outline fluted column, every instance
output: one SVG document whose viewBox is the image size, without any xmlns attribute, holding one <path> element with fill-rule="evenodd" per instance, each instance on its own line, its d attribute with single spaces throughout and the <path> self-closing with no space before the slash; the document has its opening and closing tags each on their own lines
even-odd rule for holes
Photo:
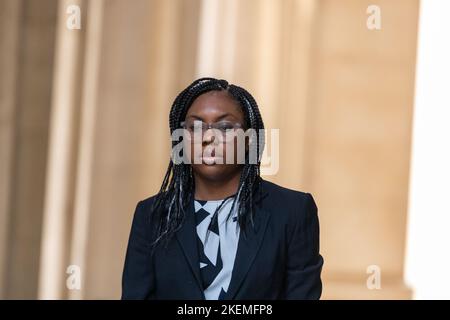
<svg viewBox="0 0 450 320">
<path fill-rule="evenodd" d="M 0 299 L 4 299 L 8 296 L 6 291 L 7 279 L 8 249 L 10 244 L 9 237 L 9 231 L 11 198 L 13 193 L 11 189 L 13 178 L 12 172 L 13 166 L 14 139 L 16 127 L 16 118 L 15 107 L 17 99 L 16 94 L 16 86 L 18 66 L 19 40 L 20 25 L 21 1 L 14 0 L 0 1 L 0 68 L 2 71 L 0 78 L 0 115 L 1 119 L 0 130 Z"/>
<path fill-rule="evenodd" d="M 74 30 L 67 28 L 67 8 L 71 5 L 76 5 L 82 9 L 85 1 L 60 0 L 58 4 L 58 16 L 55 57 L 55 65 L 49 139 L 49 147 L 46 182 L 39 277 L 39 299 L 60 299 L 64 297 L 66 263 L 70 247 L 70 238 L 73 196 L 73 179 L 75 172 L 75 167 L 78 115 L 80 110 L 79 105 L 81 71 L 80 64 L 82 57 L 82 52 L 84 36 L 84 32 L 80 30 Z"/>
<path fill-rule="evenodd" d="M 1 226 L 2 255 L 3 279 L 3 297 L 10 299 L 33 299 L 37 297 L 38 285 L 38 273 L 40 257 L 40 243 L 42 228 L 48 141 L 53 69 L 54 63 L 54 48 L 56 24 L 56 0 L 33 1 L 29 0 L 7 1 L 1 1 L 2 48 L 0 62 L 2 66 L 1 79 L 2 104 L 1 102 L 2 117 L 0 126 L 2 130 L 1 151 L 2 162 L 0 175 L 1 185 L 5 189 L 1 196 L 9 197 L 6 201 L 1 200 L 0 217 L 6 223 Z"/>
</svg>

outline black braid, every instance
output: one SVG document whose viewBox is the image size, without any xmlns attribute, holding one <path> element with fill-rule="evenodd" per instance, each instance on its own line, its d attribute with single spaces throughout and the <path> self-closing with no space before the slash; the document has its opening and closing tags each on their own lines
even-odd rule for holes
<svg viewBox="0 0 450 320">
<path fill-rule="evenodd" d="M 189 108 L 197 97 L 209 91 L 226 91 L 241 106 L 244 113 L 247 129 L 254 129 L 256 133 L 256 141 L 251 142 L 256 144 L 257 155 L 257 163 L 250 163 L 246 152 L 246 160 L 242 172 L 237 192 L 228 218 L 237 204 L 237 216 L 238 226 L 245 231 L 248 221 L 253 227 L 254 203 L 254 194 L 258 189 L 261 193 L 260 162 L 265 142 L 264 130 L 264 126 L 258 106 L 251 94 L 241 87 L 230 84 L 226 81 L 213 78 L 202 78 L 195 81 L 180 93 L 175 99 L 170 110 L 169 118 L 170 134 L 180 128 Z M 162 184 L 151 209 L 151 220 L 157 223 L 157 235 L 152 245 L 156 245 L 163 240 L 167 244 L 181 226 L 185 213 L 185 209 L 194 192 L 194 182 L 191 165 L 187 164 L 176 164 L 170 159 L 169 165 Z M 172 141 L 172 148 L 179 142 Z M 218 207 L 214 215 L 218 213 L 221 206 Z"/>
</svg>

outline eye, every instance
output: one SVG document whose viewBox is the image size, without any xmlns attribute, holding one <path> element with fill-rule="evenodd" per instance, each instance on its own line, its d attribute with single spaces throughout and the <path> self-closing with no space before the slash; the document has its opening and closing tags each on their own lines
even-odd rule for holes
<svg viewBox="0 0 450 320">
<path fill-rule="evenodd" d="M 222 122 L 217 123 L 216 128 L 222 131 L 226 131 L 229 130 L 234 129 L 234 124 L 230 122 L 224 121 Z"/>
</svg>

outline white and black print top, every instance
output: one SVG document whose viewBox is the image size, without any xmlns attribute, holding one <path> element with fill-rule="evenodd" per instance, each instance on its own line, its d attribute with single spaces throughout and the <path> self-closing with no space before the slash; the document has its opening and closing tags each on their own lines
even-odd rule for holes
<svg viewBox="0 0 450 320">
<path fill-rule="evenodd" d="M 227 219 L 229 213 L 234 199 L 231 197 L 221 200 L 204 201 L 198 200 L 194 200 L 195 208 L 196 226 L 200 261 L 200 271 L 202 279 L 205 298 L 208 300 L 222 300 L 227 292 L 230 282 L 237 250 L 240 231 L 237 227 L 236 209 L 229 219 Z M 225 199 L 225 202 L 220 209 L 215 220 L 210 224 L 215 211 Z M 207 238 L 208 226 L 210 231 Z"/>
</svg>

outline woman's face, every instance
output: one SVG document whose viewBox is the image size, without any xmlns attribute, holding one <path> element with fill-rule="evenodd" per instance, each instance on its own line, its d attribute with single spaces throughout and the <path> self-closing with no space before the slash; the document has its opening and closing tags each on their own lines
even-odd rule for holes
<svg viewBox="0 0 450 320">
<path fill-rule="evenodd" d="M 184 139 L 186 148 L 190 148 L 190 152 L 191 156 L 188 155 L 194 174 L 205 180 L 216 181 L 225 181 L 242 169 L 242 164 L 237 163 L 237 137 L 220 135 L 222 134 L 220 129 L 227 129 L 227 132 L 233 133 L 235 128 L 241 128 L 245 130 L 245 118 L 241 106 L 225 91 L 211 91 L 201 95 L 194 100 L 186 115 L 185 123 L 189 126 L 186 131 L 196 130 L 193 126 L 198 126 L 198 133 L 195 137 L 191 132 L 188 139 Z M 214 124 L 219 129 L 200 130 L 201 122 L 212 125 Z M 231 160 L 226 157 L 227 152 L 231 147 L 234 151 L 234 156 Z"/>
</svg>

